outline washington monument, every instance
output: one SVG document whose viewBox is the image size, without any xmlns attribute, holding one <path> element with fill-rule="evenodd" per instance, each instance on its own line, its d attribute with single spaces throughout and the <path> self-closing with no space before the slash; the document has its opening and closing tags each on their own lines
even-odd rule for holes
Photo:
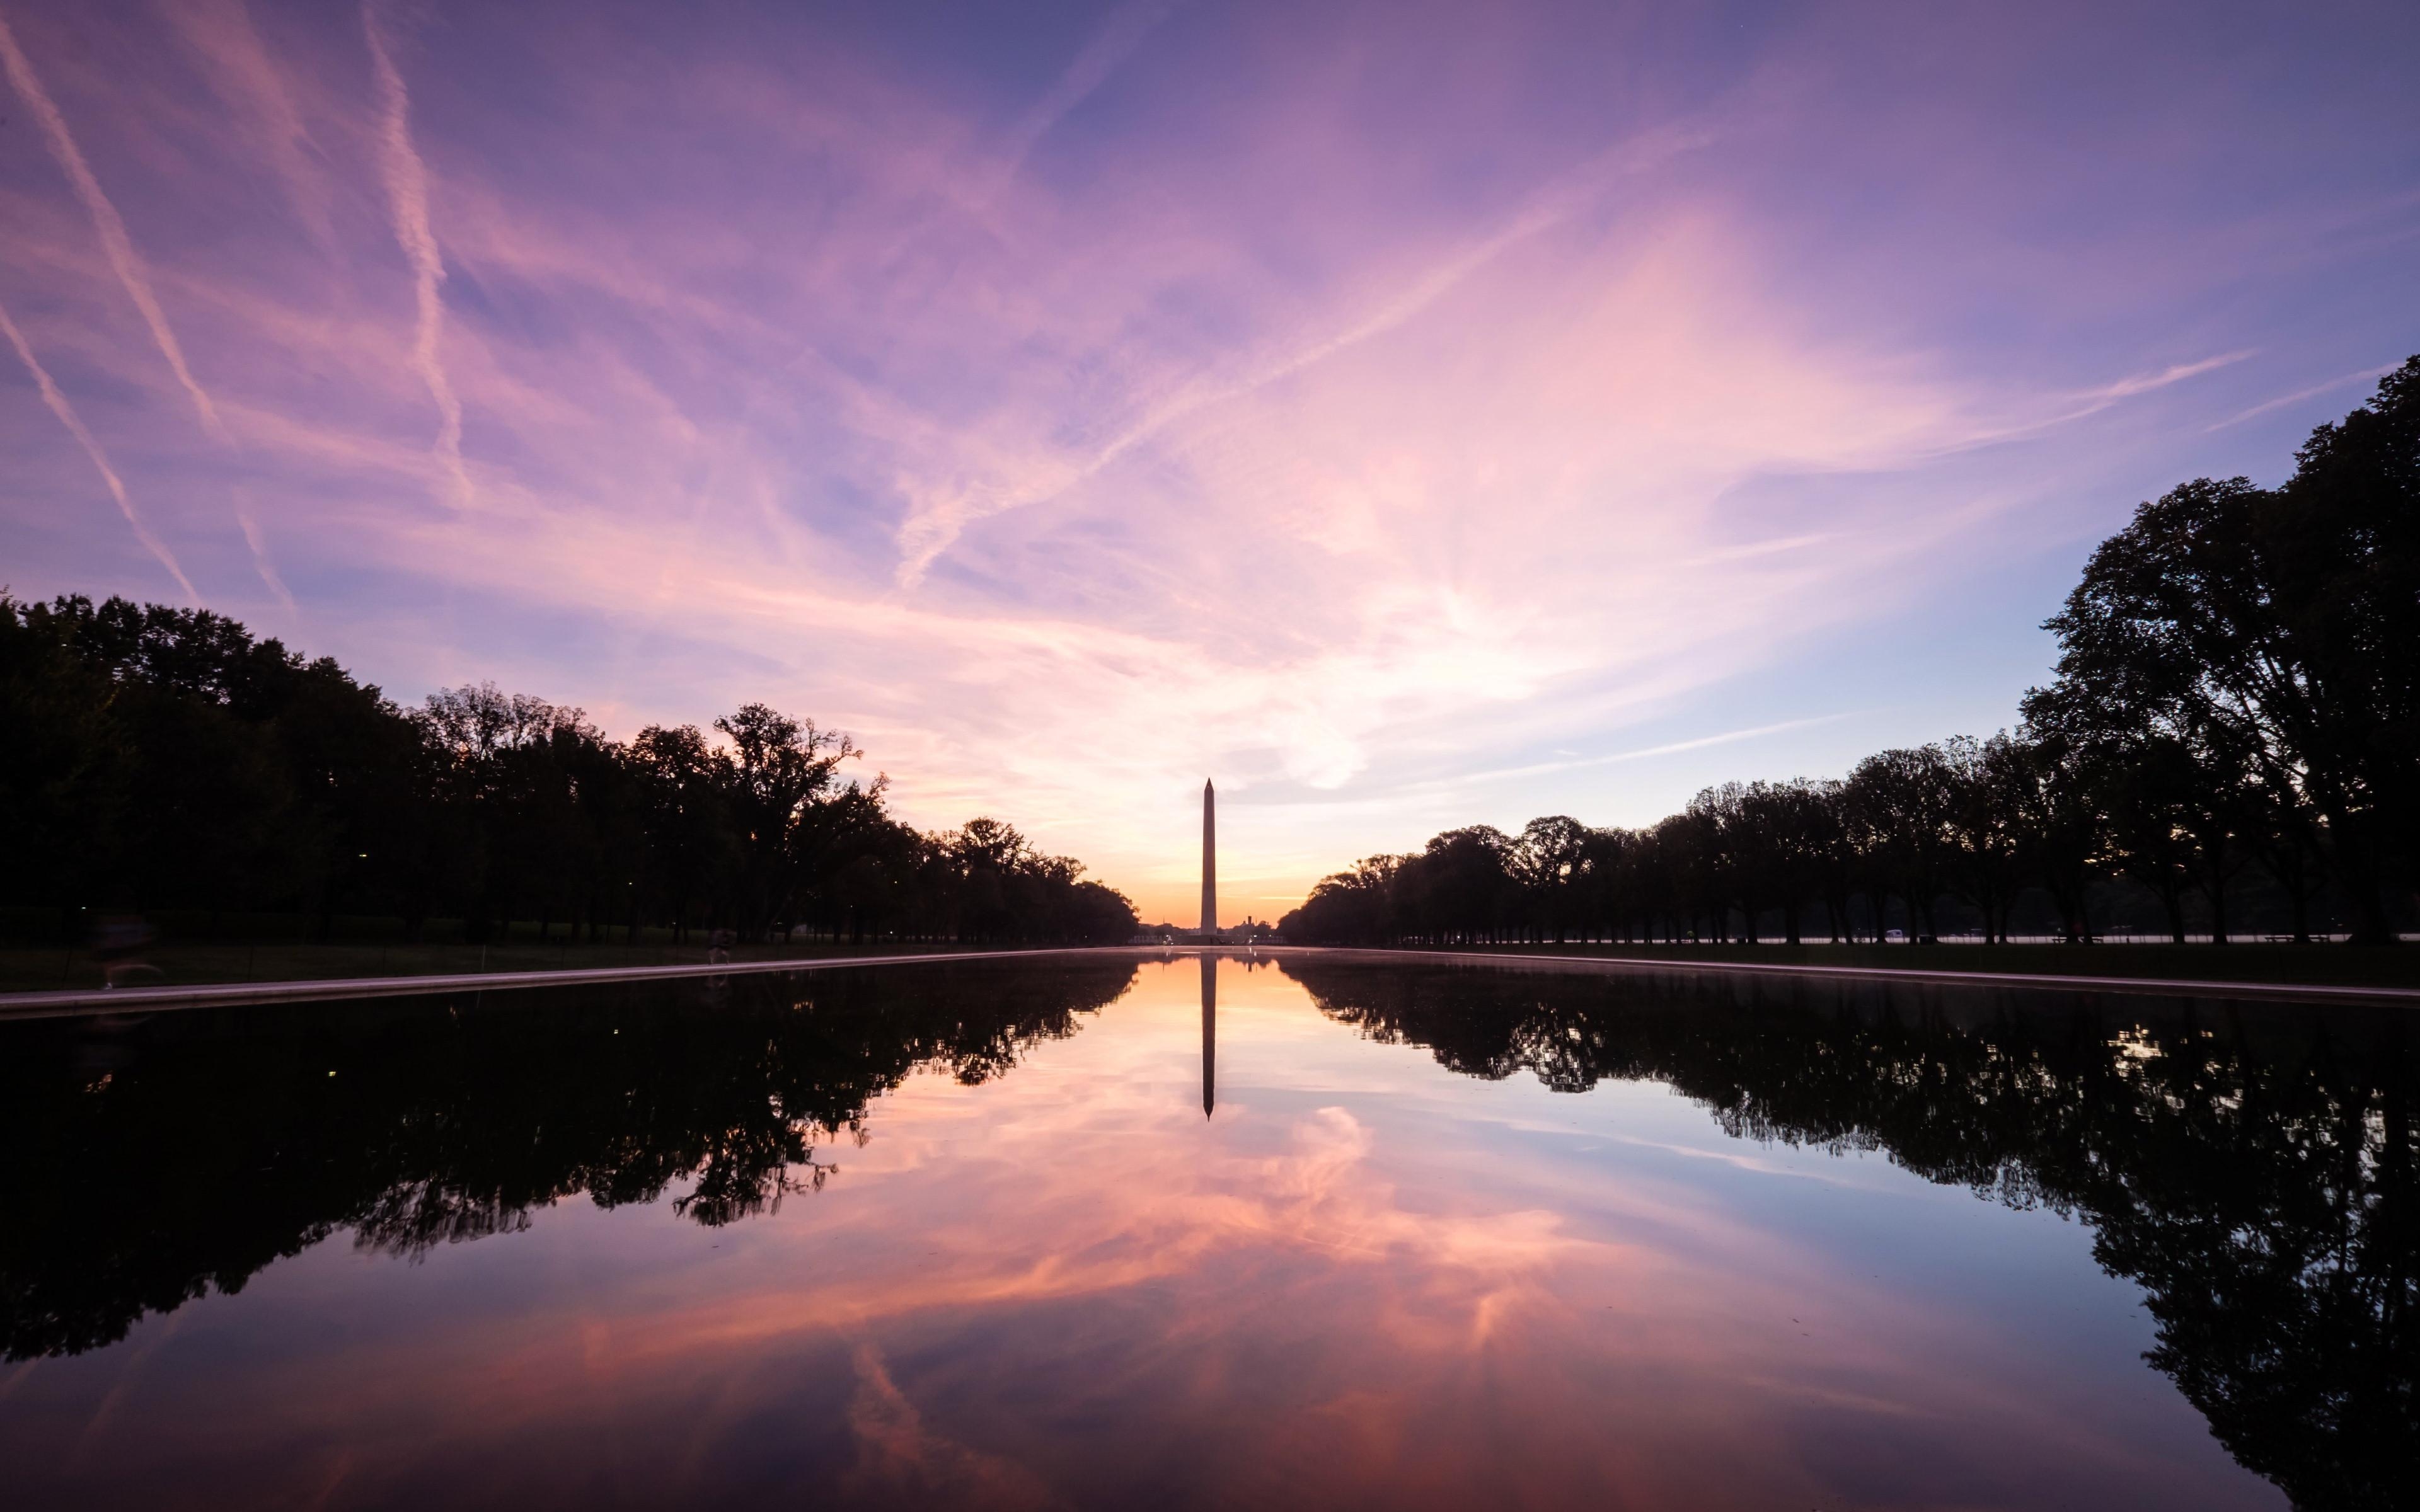
<svg viewBox="0 0 2420 1512">
<path fill-rule="evenodd" d="M 1202 1105 L 1205 1118 L 1212 1116 L 1215 1105 L 1216 983 L 1217 963 L 1213 953 L 1205 949 L 1200 957 L 1202 1048 Z M 1202 799 L 1202 865 L 1201 933 L 1214 939 L 1218 926 L 1216 898 L 1215 839 L 1215 787 L 1205 779 Z"/>
<path fill-rule="evenodd" d="M 1202 913 L 1200 930 L 1203 934 L 1213 934 L 1219 929 L 1216 897 L 1215 787 L 1205 779 L 1202 805 Z"/>
</svg>

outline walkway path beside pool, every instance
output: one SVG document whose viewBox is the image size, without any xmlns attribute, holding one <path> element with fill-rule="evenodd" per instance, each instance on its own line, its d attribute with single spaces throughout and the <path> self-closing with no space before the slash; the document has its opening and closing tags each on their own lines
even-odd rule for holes
<svg viewBox="0 0 2420 1512">
<path fill-rule="evenodd" d="M 131 1013 L 205 1007 L 481 992 L 924 964 L 1124 954 L 1145 958 L 1197 953 L 1200 948 L 1131 946 L 887 954 L 749 962 L 167 986 L 120 990 L 74 990 L 0 995 L 0 1020 Z M 1299 947 L 1269 947 L 1260 955 L 1303 955 L 1391 963 L 1759 974 L 1936 985 L 2314 1002 L 2420 1005 L 2420 989 L 2408 988 L 1941 970 L 1496 951 Z"/>
</svg>

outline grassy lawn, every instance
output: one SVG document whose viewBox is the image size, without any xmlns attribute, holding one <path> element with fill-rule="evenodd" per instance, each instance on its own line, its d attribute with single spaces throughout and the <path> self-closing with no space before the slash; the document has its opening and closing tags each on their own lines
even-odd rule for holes
<svg viewBox="0 0 2420 1512">
<path fill-rule="evenodd" d="M 702 937 L 688 946 L 647 941 L 637 944 L 516 941 L 490 945 L 349 942 L 323 944 L 287 942 L 163 944 L 145 955 L 168 985 L 706 964 L 708 950 Z M 0 993 L 97 988 L 103 986 L 101 966 L 88 948 L 0 948 Z M 736 947 L 731 953 L 736 962 L 938 951 L 963 948 L 950 945 L 902 945 L 869 941 L 862 945 L 778 944 Z"/>
<path fill-rule="evenodd" d="M 2209 944 L 2103 944 L 2095 946 L 1944 944 L 1936 945 L 1645 945 L 1478 946 L 1466 948 L 1480 952 L 1617 956 L 1698 963 L 1729 962 L 2052 975 L 2160 978 L 2176 980 L 2420 988 L 2420 946 L 2409 942 L 2391 949 L 2357 949 L 2341 945 Z"/>
</svg>

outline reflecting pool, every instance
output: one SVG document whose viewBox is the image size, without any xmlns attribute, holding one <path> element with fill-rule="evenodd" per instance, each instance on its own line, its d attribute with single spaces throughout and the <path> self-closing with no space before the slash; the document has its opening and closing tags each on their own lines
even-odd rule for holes
<svg viewBox="0 0 2420 1512">
<path fill-rule="evenodd" d="M 1108 953 L 604 988 L 0 1025 L 0 1500 L 11 1506 L 858 1506 L 2390 1507 L 2420 1458 L 2412 1050 L 2395 1011 L 1742 978 Z"/>
</svg>

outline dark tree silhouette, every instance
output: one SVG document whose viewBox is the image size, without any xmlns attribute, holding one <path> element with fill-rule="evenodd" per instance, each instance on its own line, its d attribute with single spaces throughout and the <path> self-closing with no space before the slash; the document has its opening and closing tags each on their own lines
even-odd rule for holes
<svg viewBox="0 0 2420 1512">
<path fill-rule="evenodd" d="M 2027 717 L 2109 734 L 2123 731 L 2181 746 L 2161 757 L 2191 810 L 2202 887 L 2229 864 L 2221 838 L 2257 818 L 2244 790 L 2256 779 L 2272 811 L 2286 807 L 2283 822 L 2318 836 L 2355 905 L 2357 936 L 2381 943 L 2392 937 L 2383 889 L 2420 848 L 2420 660 L 2409 649 L 2420 640 L 2420 356 L 2384 378 L 2371 403 L 2314 433 L 2283 487 L 2262 490 L 2244 479 L 2195 481 L 2140 507 L 2132 524 L 2098 548 L 2065 609 L 2048 624 L 2061 638 L 2060 683 L 2028 701 Z"/>
<path fill-rule="evenodd" d="M 1729 782 L 1704 789 L 1683 811 L 1641 830 L 1592 829 L 1564 815 L 1533 820 L 1516 841 L 1484 825 L 1445 832 L 1416 854 L 1373 857 L 1322 882 L 1280 928 L 1300 943 L 1468 943 L 1584 939 L 1758 941 L 1771 919 L 1793 945 L 1818 905 L 1832 938 L 1882 937 L 1894 903 L 1916 939 L 1936 936 L 1946 899 L 1968 905 L 1988 942 L 2007 939 L 2020 896 L 2040 888 L 2067 940 L 2092 941 L 2095 886 L 2120 877 L 2156 903 L 2175 941 L 2199 927 L 2222 944 L 2239 933 L 2247 881 L 2296 941 L 2310 941 L 2321 907 L 2339 904 L 2358 943 L 2392 943 L 2395 912 L 2420 876 L 2420 357 L 2412 358 L 2344 422 L 2317 429 L 2281 487 L 2199 479 L 2149 503 L 2096 550 L 2062 610 L 2047 622 L 2062 648 L 2055 682 L 2027 693 L 2017 731 L 1884 751 L 1859 761 L 1841 781 Z"/>
<path fill-rule="evenodd" d="M 0 902 L 24 908 L 302 912 L 328 930 L 337 913 L 398 917 L 414 936 L 430 918 L 458 918 L 473 940 L 517 920 L 600 937 L 613 928 L 729 929 L 751 940 L 796 925 L 1008 942 L 1122 943 L 1140 928 L 1124 896 L 1082 878 L 1078 862 L 1041 854 L 996 820 L 979 819 L 962 832 L 925 836 L 900 825 L 884 810 L 885 781 L 848 779 L 845 766 L 863 755 L 845 735 L 752 703 L 702 729 L 649 725 L 626 745 L 608 738 L 578 709 L 485 684 L 442 690 L 407 710 L 325 658 L 311 662 L 213 612 L 67 596 L 44 606 L 0 596 L 1 844 L 20 864 L 0 870 Z"/>
</svg>

